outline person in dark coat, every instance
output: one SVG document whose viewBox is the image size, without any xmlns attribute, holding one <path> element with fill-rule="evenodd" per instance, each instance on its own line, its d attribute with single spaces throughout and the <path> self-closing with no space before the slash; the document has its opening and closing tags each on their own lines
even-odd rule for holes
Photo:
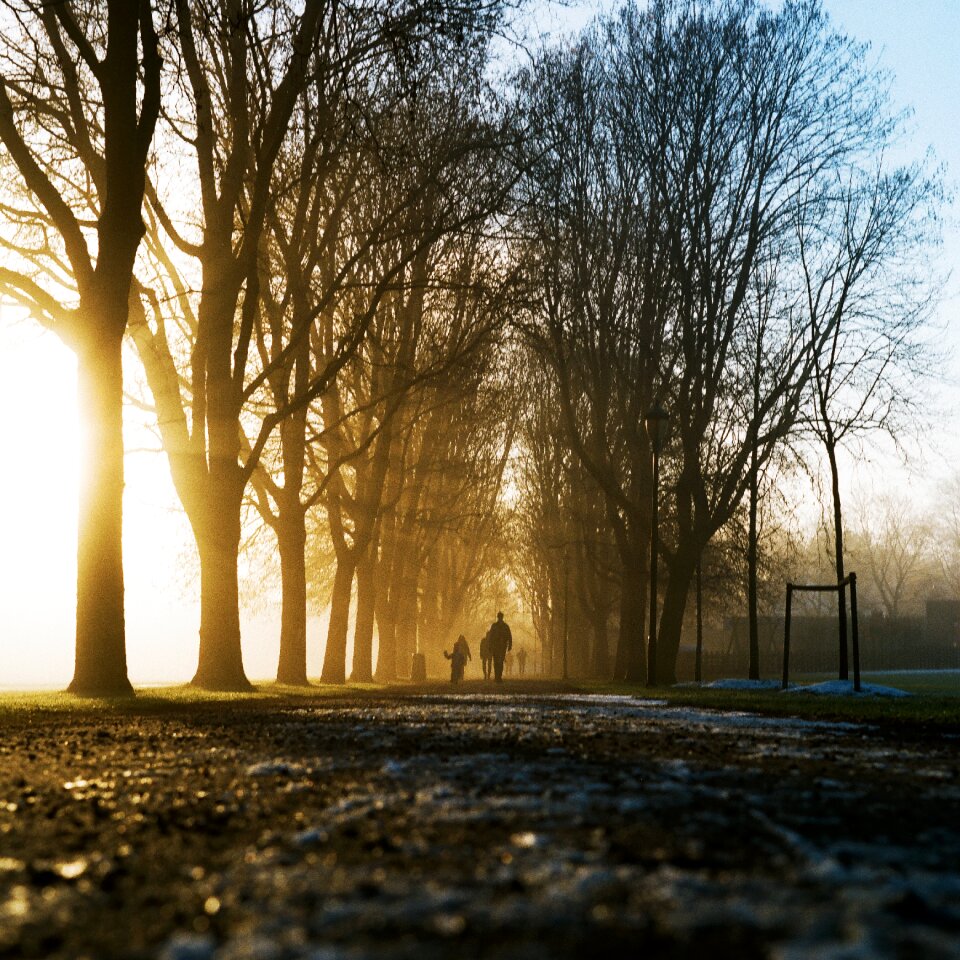
<svg viewBox="0 0 960 960">
<path fill-rule="evenodd" d="M 479 654 L 481 661 L 483 677 L 485 680 L 490 678 L 492 673 L 493 659 L 490 650 L 489 637 L 486 633 L 480 642 L 480 650 Z"/>
<path fill-rule="evenodd" d="M 469 645 L 464 635 L 460 634 L 454 648 L 458 649 L 464 658 L 464 664 L 469 661 L 472 661 L 472 656 Z"/>
<path fill-rule="evenodd" d="M 488 632 L 489 649 L 493 659 L 495 679 L 497 683 L 502 681 L 504 662 L 507 653 L 512 647 L 512 634 L 501 610 L 497 615 L 497 620 L 493 622 Z"/>
</svg>

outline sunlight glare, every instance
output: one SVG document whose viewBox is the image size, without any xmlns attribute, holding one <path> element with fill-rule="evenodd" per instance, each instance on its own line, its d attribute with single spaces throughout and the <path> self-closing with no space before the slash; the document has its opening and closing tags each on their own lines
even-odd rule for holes
<svg viewBox="0 0 960 960">
<path fill-rule="evenodd" d="M 73 670 L 79 437 L 76 413 L 76 364 L 73 354 L 53 335 L 7 308 L 0 311 L 0 433 L 5 453 L 0 485 L 0 689 L 63 687 L 69 682 Z M 149 430 L 150 414 L 128 406 L 124 412 L 125 442 L 124 553 L 128 669 L 133 684 L 187 682 L 196 667 L 199 615 L 198 565 L 188 523 L 180 507 L 156 435 Z M 258 612 L 242 611 L 245 665 L 251 678 L 268 678 L 276 674 L 279 614 L 274 605 L 260 605 Z M 318 622 L 311 617 L 310 670 L 319 672 Z M 136 357 L 128 353 L 123 361 L 128 372 L 136 369 Z"/>
</svg>

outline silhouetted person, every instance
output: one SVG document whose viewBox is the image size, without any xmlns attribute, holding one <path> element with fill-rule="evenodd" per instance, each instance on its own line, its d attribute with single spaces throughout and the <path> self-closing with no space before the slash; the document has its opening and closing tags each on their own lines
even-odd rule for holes
<svg viewBox="0 0 960 960">
<path fill-rule="evenodd" d="M 479 651 L 484 679 L 489 679 L 492 673 L 493 659 L 490 650 L 489 634 L 485 634 L 480 643 Z"/>
<path fill-rule="evenodd" d="M 497 683 L 502 681 L 504 661 L 507 653 L 512 647 L 512 636 L 509 626 L 504 620 L 502 612 L 498 612 L 497 619 L 491 626 L 487 635 L 493 660 L 495 679 Z"/>
<path fill-rule="evenodd" d="M 527 654 L 525 649 L 521 647 L 517 649 L 516 656 L 518 671 L 518 675 L 522 677 L 525 672 L 525 667 L 527 658 Z"/>
<path fill-rule="evenodd" d="M 467 641 L 464 635 L 460 634 L 455 644 L 455 649 L 459 649 L 464 658 L 464 666 L 467 661 L 472 661 L 472 655 Z"/>
<path fill-rule="evenodd" d="M 459 640 L 453 645 L 453 653 L 448 653 L 444 649 L 443 654 L 450 662 L 450 683 L 459 683 L 463 678 L 463 669 L 467 662 L 467 659 Z"/>
<path fill-rule="evenodd" d="M 455 643 L 451 654 L 444 650 L 444 656 L 451 661 L 451 683 L 455 684 L 459 682 L 463 679 L 465 665 L 467 661 L 472 659 L 471 653 L 467 642 L 464 635 L 460 635 Z"/>
</svg>

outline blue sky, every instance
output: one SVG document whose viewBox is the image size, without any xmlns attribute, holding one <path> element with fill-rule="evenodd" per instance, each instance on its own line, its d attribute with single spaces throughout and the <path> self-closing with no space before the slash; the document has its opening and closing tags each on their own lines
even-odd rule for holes
<svg viewBox="0 0 960 960">
<path fill-rule="evenodd" d="M 927 147 L 932 147 L 938 159 L 947 164 L 949 178 L 960 181 L 960 0 L 823 0 L 823 6 L 839 29 L 856 39 L 870 44 L 870 57 L 893 74 L 891 92 L 895 105 L 914 111 L 909 126 L 911 145 L 909 155 L 922 156 Z M 610 0 L 596 0 L 578 3 L 574 0 L 569 9 L 548 2 L 537 17 L 540 26 L 552 31 L 583 24 L 597 11 L 614 9 L 618 4 Z"/>
<path fill-rule="evenodd" d="M 933 482 L 956 470 L 960 449 L 960 355 L 960 0 L 823 0 L 823 6 L 839 30 L 870 46 L 868 55 L 872 62 L 892 74 L 890 94 L 895 108 L 911 110 L 899 162 L 923 158 L 929 148 L 937 162 L 945 166 L 947 185 L 958 198 L 944 212 L 944 245 L 932 254 L 931 272 L 951 275 L 935 317 L 937 328 L 944 331 L 945 346 L 952 354 L 944 369 L 937 372 L 945 381 L 937 391 L 935 401 L 944 417 L 936 437 L 926 433 L 924 448 L 939 463 L 925 463 L 922 468 Z M 556 33 L 585 24 L 595 12 L 614 9 L 620 0 L 594 0 L 565 6 L 546 2 L 536 16 L 538 27 Z M 777 6 L 780 0 L 769 0 L 770 6 Z"/>
<path fill-rule="evenodd" d="M 944 246 L 938 254 L 937 271 L 949 271 L 951 276 L 936 318 L 945 330 L 947 343 L 952 353 L 945 375 L 950 382 L 942 392 L 943 401 L 952 408 L 944 428 L 944 446 L 955 454 L 958 447 L 957 418 L 960 414 L 960 0 L 824 0 L 824 7 L 839 28 L 856 39 L 871 43 L 870 56 L 893 74 L 891 92 L 895 105 L 912 110 L 904 146 L 906 157 L 919 158 L 929 147 L 946 169 L 946 180 L 957 197 L 945 213 Z"/>
<path fill-rule="evenodd" d="M 960 166 L 960 4 L 955 0 L 825 0 L 824 6 L 836 23 L 852 36 L 872 43 L 872 53 L 896 75 L 892 92 L 901 105 L 912 107 L 915 112 L 914 123 L 918 144 L 931 143 L 940 157 L 949 162 L 955 175 Z"/>
</svg>

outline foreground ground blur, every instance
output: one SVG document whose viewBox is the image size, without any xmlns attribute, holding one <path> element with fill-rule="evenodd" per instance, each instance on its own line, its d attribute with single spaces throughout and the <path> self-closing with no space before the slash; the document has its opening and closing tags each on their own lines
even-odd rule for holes
<svg viewBox="0 0 960 960">
<path fill-rule="evenodd" d="M 653 699 L 517 694 L 466 693 L 408 696 L 381 694 L 177 704 L 142 701 L 114 712 L 55 711 L 5 713 L 0 744 L 0 957 L 191 960 L 484 957 L 635 956 L 943 958 L 960 956 L 960 786 L 957 734 L 947 731 L 767 717 L 670 705 Z"/>
</svg>

